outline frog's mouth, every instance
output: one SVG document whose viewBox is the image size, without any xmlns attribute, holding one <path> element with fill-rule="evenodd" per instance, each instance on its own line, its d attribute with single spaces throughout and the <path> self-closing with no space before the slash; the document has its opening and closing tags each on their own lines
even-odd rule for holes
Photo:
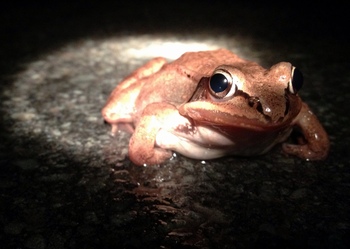
<svg viewBox="0 0 350 249">
<path fill-rule="evenodd" d="M 278 122 L 273 122 L 260 113 L 253 109 L 246 109 L 246 110 L 239 106 L 234 106 L 230 104 L 223 102 L 197 101 L 185 103 L 178 108 L 180 114 L 184 116 L 189 117 L 195 121 L 207 125 L 220 126 L 245 128 L 250 129 L 257 130 L 278 129 L 283 128 L 291 124 L 292 120 L 291 115 L 282 121 Z"/>
</svg>

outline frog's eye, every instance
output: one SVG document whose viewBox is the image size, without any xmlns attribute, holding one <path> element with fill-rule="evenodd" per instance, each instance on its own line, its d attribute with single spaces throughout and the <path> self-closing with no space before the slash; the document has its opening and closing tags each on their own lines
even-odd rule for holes
<svg viewBox="0 0 350 249">
<path fill-rule="evenodd" d="M 303 84 L 303 76 L 301 72 L 296 67 L 292 67 L 292 74 L 290 81 L 288 83 L 288 88 L 291 93 L 296 94 L 301 88 Z"/>
<path fill-rule="evenodd" d="M 233 95 L 236 91 L 237 90 L 237 86 L 233 83 L 233 79 L 231 75 L 231 74 L 226 71 L 221 69 L 216 69 L 218 70 L 215 70 L 209 81 L 209 89 L 211 94 L 215 97 L 220 98 L 229 97 Z"/>
</svg>

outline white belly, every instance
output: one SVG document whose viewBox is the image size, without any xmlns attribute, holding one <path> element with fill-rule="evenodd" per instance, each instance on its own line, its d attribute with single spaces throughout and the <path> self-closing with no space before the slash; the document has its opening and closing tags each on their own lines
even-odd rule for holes
<svg viewBox="0 0 350 249">
<path fill-rule="evenodd" d="M 161 129 L 158 133 L 156 139 L 156 145 L 162 148 L 175 151 L 190 158 L 204 160 L 218 158 L 227 155 L 235 155 L 246 156 L 263 154 L 272 148 L 276 144 L 281 142 L 289 136 L 291 130 L 289 129 L 282 132 L 271 132 L 271 134 L 261 133 L 255 135 L 255 131 L 246 131 L 242 132 L 241 130 L 234 132 L 228 136 L 210 127 L 198 126 L 191 132 L 182 133 L 170 130 Z"/>
</svg>

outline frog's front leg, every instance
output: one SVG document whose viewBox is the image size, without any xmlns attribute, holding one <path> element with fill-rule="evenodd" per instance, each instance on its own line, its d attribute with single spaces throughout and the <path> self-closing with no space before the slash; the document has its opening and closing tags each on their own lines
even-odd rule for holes
<svg viewBox="0 0 350 249">
<path fill-rule="evenodd" d="M 300 128 L 306 141 L 306 144 L 297 145 L 284 143 L 283 145 L 283 149 L 287 154 L 291 154 L 308 160 L 322 160 L 326 158 L 328 154 L 329 150 L 330 144 L 328 136 L 326 132 L 316 117 L 304 102 L 302 108 L 297 118 L 296 125 Z"/>
<path fill-rule="evenodd" d="M 172 157 L 172 151 L 161 148 L 156 145 L 158 140 L 157 135 L 160 130 L 173 130 L 180 126 L 190 126 L 190 121 L 186 118 L 180 115 L 176 107 L 168 103 L 152 103 L 145 108 L 133 134 L 130 140 L 129 147 L 129 157 L 131 161 L 137 165 L 157 165 L 162 163 Z"/>
</svg>

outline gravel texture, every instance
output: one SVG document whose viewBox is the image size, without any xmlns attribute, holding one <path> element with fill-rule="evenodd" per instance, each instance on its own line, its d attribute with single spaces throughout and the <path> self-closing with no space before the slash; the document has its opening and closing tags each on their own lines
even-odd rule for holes
<svg viewBox="0 0 350 249">
<path fill-rule="evenodd" d="M 323 9 L 309 17 L 306 10 L 299 13 L 263 6 L 251 6 L 238 2 L 235 6 L 227 1 L 222 5 L 206 1 L 200 8 L 191 0 L 186 7 L 174 5 L 174 11 L 164 13 L 165 5 L 141 6 L 135 3 L 107 6 L 90 2 L 78 4 L 14 5 L 3 11 L 1 30 L 6 36 L 2 41 L 0 109 L 1 114 L 0 147 L 0 239 L 2 248 L 60 249 L 65 248 L 335 248 L 349 248 L 350 214 L 349 128 L 350 118 L 346 103 L 349 98 L 349 47 L 337 26 L 320 19 Z M 284 155 L 279 145 L 266 155 L 253 158 L 224 158 L 205 162 L 186 158 L 178 155 L 163 165 L 151 167 L 137 167 L 128 160 L 127 153 L 129 134 L 121 132 L 115 137 L 110 136 L 110 127 L 103 122 L 100 112 L 110 92 L 117 83 L 134 69 L 155 56 L 166 56 L 170 61 L 186 51 L 212 49 L 224 46 L 245 58 L 257 61 L 268 67 L 282 60 L 293 62 L 304 74 L 306 82 L 300 94 L 303 100 L 309 104 L 329 133 L 331 141 L 331 151 L 327 160 L 320 162 L 309 162 Z M 206 18 L 214 13 L 223 13 L 211 21 Z M 230 15 L 230 9 L 240 9 L 234 17 Z M 341 24 L 342 18 L 332 20 Z"/>
</svg>

